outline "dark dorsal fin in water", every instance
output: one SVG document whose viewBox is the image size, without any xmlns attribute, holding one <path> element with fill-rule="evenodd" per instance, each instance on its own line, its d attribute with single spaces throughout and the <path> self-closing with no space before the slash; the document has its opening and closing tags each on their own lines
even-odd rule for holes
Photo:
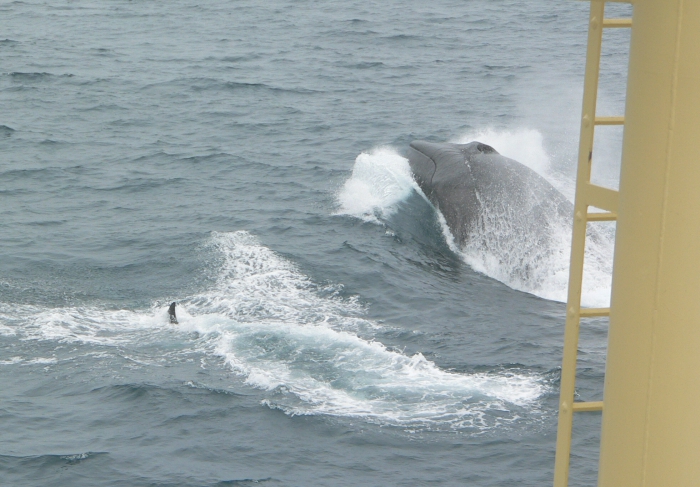
<svg viewBox="0 0 700 487">
<path fill-rule="evenodd" d="M 178 324 L 178 323 L 175 310 L 176 304 L 174 301 L 170 306 L 168 310 L 169 318 L 170 319 L 170 323 L 174 324 Z"/>
</svg>

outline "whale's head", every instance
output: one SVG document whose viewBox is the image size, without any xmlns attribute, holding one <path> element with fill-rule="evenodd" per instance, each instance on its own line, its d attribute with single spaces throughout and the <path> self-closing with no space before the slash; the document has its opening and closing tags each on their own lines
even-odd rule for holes
<svg viewBox="0 0 700 487">
<path fill-rule="evenodd" d="M 553 222 L 570 221 L 573 210 L 573 205 L 545 179 L 534 171 L 512 159 L 500 155 L 494 148 L 477 141 L 466 144 L 435 143 L 418 140 L 411 143 L 407 155 L 415 180 L 424 195 L 442 215 L 457 245 L 462 246 L 476 234 L 482 243 L 486 237 L 505 235 L 518 245 L 534 245 L 532 252 L 537 252 L 537 244 L 549 238 L 559 238 L 558 234 L 550 233 L 550 229 L 560 228 Z M 518 242 L 519 235 L 527 235 L 530 243 Z"/>
<path fill-rule="evenodd" d="M 409 165 L 419 186 L 425 190 L 431 187 L 434 174 L 440 169 L 445 169 L 445 166 L 458 166 L 468 164 L 469 158 L 481 154 L 499 154 L 494 148 L 480 142 L 475 141 L 467 144 L 433 143 L 421 140 L 411 142 L 408 154 Z"/>
</svg>

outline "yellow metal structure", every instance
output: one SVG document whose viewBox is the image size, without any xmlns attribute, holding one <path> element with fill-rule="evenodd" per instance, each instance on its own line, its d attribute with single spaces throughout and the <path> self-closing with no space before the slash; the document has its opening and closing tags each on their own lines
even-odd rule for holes
<svg viewBox="0 0 700 487">
<path fill-rule="evenodd" d="M 599 483 L 600 487 L 653 486 L 700 487 L 700 0 L 637 0 L 634 5 L 629 67 L 612 294 L 608 352 L 604 396 Z"/>
<path fill-rule="evenodd" d="M 603 409 L 603 402 L 574 403 L 577 358 L 580 322 L 581 318 L 609 316 L 610 309 L 581 309 L 581 300 L 586 234 L 588 222 L 617 220 L 618 192 L 590 183 L 595 125 L 622 125 L 625 117 L 596 117 L 596 107 L 603 28 L 631 27 L 631 19 L 604 19 L 605 2 L 592 0 L 590 13 L 579 151 L 570 268 L 560 397 L 558 431 L 555 465 L 554 482 L 555 487 L 567 487 L 574 412 L 599 411 Z M 592 213 L 588 211 L 591 206 L 607 211 L 603 213 Z"/>
<path fill-rule="evenodd" d="M 604 1 L 592 0 L 591 6 L 573 232 L 554 487 L 567 486 L 573 412 L 603 410 L 603 403 L 574 403 L 577 347 L 580 318 L 595 316 L 611 316 L 605 381 L 599 478 L 599 487 L 700 486 L 700 0 L 635 0 L 633 19 L 604 19 Z M 581 309 L 580 303 L 586 228 L 588 222 L 618 220 L 610 309 Z M 625 117 L 595 117 L 595 110 L 603 27 L 632 27 Z M 590 184 L 594 126 L 624 124 L 623 153 L 619 193 Z M 606 213 L 588 213 L 589 206 L 605 209 Z"/>
</svg>

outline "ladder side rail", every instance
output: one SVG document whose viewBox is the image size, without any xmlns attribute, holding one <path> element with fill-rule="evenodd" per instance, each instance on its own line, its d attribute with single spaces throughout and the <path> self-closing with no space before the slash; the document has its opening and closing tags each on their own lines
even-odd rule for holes
<svg viewBox="0 0 700 487">
<path fill-rule="evenodd" d="M 584 85 L 575 203 L 566 318 L 564 347 L 562 364 L 557 439 L 554 478 L 554 487 L 567 487 L 569 470 L 574 406 L 573 408 L 580 319 L 580 307 L 588 208 L 586 200 L 586 187 L 590 182 L 595 115 L 599 75 L 605 2 L 601 1 L 591 1 Z"/>
</svg>

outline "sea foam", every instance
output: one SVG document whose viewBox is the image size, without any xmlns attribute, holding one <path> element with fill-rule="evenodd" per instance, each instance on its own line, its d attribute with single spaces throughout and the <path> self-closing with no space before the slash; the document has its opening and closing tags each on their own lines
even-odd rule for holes
<svg viewBox="0 0 700 487">
<path fill-rule="evenodd" d="M 258 243 L 254 237 L 245 232 L 214 233 L 211 244 L 224 256 L 216 288 L 184 300 L 187 315 L 181 318 L 181 328 L 208 336 L 213 350 L 250 385 L 268 392 L 265 403 L 293 415 L 318 414 L 359 418 L 384 424 L 483 429 L 514 420 L 517 415 L 507 411 L 535 405 L 546 389 L 541 378 L 526 371 L 465 373 L 444 371 L 419 353 L 411 356 L 389 349 L 378 341 L 360 335 L 372 335 L 379 326 L 362 317 L 363 309 L 356 301 L 323 292 L 288 261 Z"/>
<path fill-rule="evenodd" d="M 375 423 L 410 428 L 443 429 L 480 432 L 517 421 L 524 412 L 539 411 L 541 398 L 549 389 L 543 376 L 526 369 L 515 369 L 457 373 L 443 369 L 419 353 L 411 355 L 387 347 L 379 341 L 383 327 L 365 317 L 364 307 L 354 298 L 340 295 L 338 285 L 318 286 L 289 261 L 263 245 L 246 231 L 213 233 L 203 250 L 214 253 L 214 284 L 198 293 L 177 300 L 179 325 L 175 327 L 168 323 L 165 301 L 143 310 L 114 310 L 91 306 L 57 308 L 4 304 L 0 305 L 0 324 L 26 340 L 42 340 L 60 343 L 83 343 L 98 350 L 108 347 L 131 361 L 140 346 L 147 342 L 151 360 L 138 362 L 144 366 L 157 365 L 159 343 L 168 344 L 162 352 L 167 355 L 201 353 L 235 372 L 243 383 L 260 391 L 262 404 L 290 415 L 318 415 L 353 418 Z M 17 357 L 0 365 L 14 366 L 26 363 L 56 364 L 55 358 L 32 359 Z M 179 335 L 183 345 L 173 348 L 172 339 Z"/>
</svg>

